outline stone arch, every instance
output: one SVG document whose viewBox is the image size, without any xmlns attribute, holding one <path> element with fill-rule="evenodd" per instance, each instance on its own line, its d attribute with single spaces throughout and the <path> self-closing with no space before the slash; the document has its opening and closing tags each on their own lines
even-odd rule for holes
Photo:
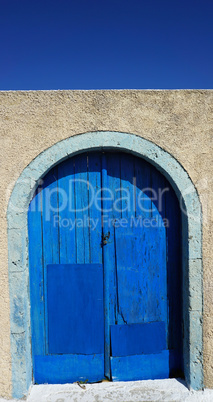
<svg viewBox="0 0 213 402">
<path fill-rule="evenodd" d="M 202 389 L 203 383 L 202 311 L 203 307 L 202 298 L 203 293 L 202 286 L 202 219 L 201 206 L 196 189 L 187 173 L 178 161 L 170 154 L 152 142 L 133 134 L 116 132 L 91 132 L 73 136 L 55 144 L 38 155 L 22 172 L 13 189 L 8 205 L 7 215 L 8 225 L 8 254 L 10 297 L 11 344 L 13 397 L 20 398 L 26 395 L 32 382 L 31 336 L 30 323 L 29 272 L 28 261 L 28 235 L 27 214 L 32 195 L 40 180 L 54 165 L 71 156 L 88 150 L 115 149 L 128 152 L 143 158 L 152 164 L 163 173 L 173 187 L 182 204 L 182 250 L 183 272 L 183 315 L 184 337 L 184 371 L 187 384 L 191 389 Z"/>
</svg>

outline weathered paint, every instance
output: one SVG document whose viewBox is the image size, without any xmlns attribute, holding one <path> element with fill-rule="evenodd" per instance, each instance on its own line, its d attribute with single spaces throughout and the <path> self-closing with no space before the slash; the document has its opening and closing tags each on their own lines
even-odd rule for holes
<svg viewBox="0 0 213 402">
<path fill-rule="evenodd" d="M 184 370 L 188 385 L 194 389 L 200 389 L 203 385 L 203 360 L 202 337 L 202 281 L 193 274 L 193 262 L 202 259 L 201 228 L 201 207 L 197 192 L 187 173 L 176 159 L 167 152 L 153 143 L 138 136 L 126 133 L 97 132 L 95 133 L 88 133 L 71 137 L 56 144 L 43 152 L 26 167 L 20 176 L 15 185 L 9 201 L 7 214 L 8 222 L 9 277 L 10 286 L 11 318 L 11 345 L 12 359 L 13 397 L 21 397 L 27 393 L 32 377 L 32 368 L 30 338 L 30 307 L 28 287 L 29 278 L 28 259 L 28 246 L 27 213 L 32 194 L 41 178 L 56 164 L 69 156 L 86 150 L 115 149 L 124 150 L 136 155 L 143 157 L 159 169 L 171 183 L 177 194 L 182 196 L 186 209 L 186 213 L 183 217 L 184 222 L 183 229 L 183 270 L 188 282 L 183 284 L 184 300 L 184 329 L 189 335 L 184 346 L 185 350 Z M 14 313 L 17 304 L 15 299 L 19 299 L 19 314 L 24 318 L 18 322 Z M 196 310 L 189 309 L 189 294 L 191 306 L 197 303 Z M 23 280 L 23 286 L 16 290 L 16 283 Z M 192 289 L 197 286 L 198 291 L 195 296 Z M 190 188 L 191 192 L 187 194 L 186 190 Z M 15 280 L 14 273 L 18 273 Z"/>
<path fill-rule="evenodd" d="M 33 336 L 34 340 L 32 347 L 33 355 L 33 374 L 35 383 L 62 383 L 85 380 L 92 382 L 97 381 L 101 381 L 104 377 L 104 348 L 103 295 L 103 268 L 101 264 L 53 264 L 46 267 L 47 273 L 46 277 L 47 283 L 43 285 L 47 292 L 47 309 L 45 318 L 48 322 L 47 326 L 47 333 L 43 328 L 44 336 L 44 340 L 46 337 L 46 351 L 43 351 L 41 335 L 39 329 L 36 325 L 38 320 L 38 308 L 35 304 L 37 301 L 35 295 L 31 296 L 32 304 L 32 323 L 35 327 Z M 31 283 L 38 278 L 35 267 L 30 266 L 30 275 Z"/>
<path fill-rule="evenodd" d="M 156 190 L 169 187 L 169 183 L 166 184 L 164 176 L 145 161 L 131 155 L 111 153 L 106 152 L 103 161 L 103 188 L 109 188 L 113 191 L 114 197 L 113 201 L 108 199 L 106 191 L 103 198 L 103 209 L 110 212 L 103 214 L 108 218 L 117 222 L 113 229 L 108 220 L 104 220 L 104 232 L 106 239 L 106 245 L 103 249 L 105 272 L 105 316 L 107 321 L 105 327 L 105 356 L 109 358 L 105 360 L 105 375 L 111 378 L 110 369 L 110 326 L 119 325 L 127 326 L 134 323 L 152 322 L 161 320 L 165 322 L 167 328 L 167 288 L 166 265 L 166 230 L 164 226 L 152 227 L 142 227 L 133 224 L 133 217 L 136 221 L 142 214 L 144 219 L 155 219 L 161 224 L 162 218 L 148 191 L 142 194 L 148 205 L 142 212 L 136 199 L 142 189 L 152 188 Z M 173 226 L 174 220 L 173 215 L 170 224 L 179 239 L 179 225 Z M 172 329 L 174 320 L 178 320 L 179 326 L 181 320 L 174 313 L 170 323 Z M 125 191 L 128 191 L 129 203 L 125 206 Z M 116 343 L 116 332 L 111 332 L 111 343 L 113 334 L 113 342 Z M 178 249 L 173 255 L 173 259 L 178 261 Z M 124 229 L 121 225 L 124 218 L 128 223 Z M 179 307 L 180 286 L 176 301 Z M 176 337 L 181 338 L 180 328 L 176 332 Z M 177 206 L 176 214 L 178 218 L 179 207 L 178 202 L 174 205 Z M 134 368 L 128 376 L 134 378 Z M 123 379 L 123 370 L 121 370 L 120 380 Z M 134 343 L 141 343 L 135 337 Z M 118 208 L 112 208 L 115 202 Z M 171 203 L 167 205 L 168 212 Z M 176 281 L 176 290 L 179 285 Z M 165 214 L 165 209 L 160 213 Z M 115 190 L 120 188 L 120 192 Z M 175 349 L 177 344 L 175 339 Z M 170 280 L 168 285 L 170 289 Z M 169 335 L 169 344 L 171 344 Z M 119 378 L 118 372 L 116 378 Z M 180 269 L 181 262 L 178 266 Z"/>
<path fill-rule="evenodd" d="M 167 348 L 166 331 L 166 327 L 165 322 L 156 321 L 156 322 L 145 323 L 124 325 L 111 325 L 111 345 L 112 351 L 111 355 L 114 357 L 128 356 L 132 355 L 147 354 L 155 354 L 159 353 Z"/>
<path fill-rule="evenodd" d="M 143 159 L 123 152 L 88 152 L 69 158 L 52 168 L 43 179 L 30 204 L 28 215 L 29 239 L 29 256 L 33 373 L 34 383 L 45 382 L 49 376 L 53 380 L 51 369 L 42 377 L 38 362 L 46 363 L 40 357 L 52 354 L 94 354 L 103 353 L 104 347 L 103 323 L 105 322 L 105 375 L 111 379 L 110 361 L 111 349 L 113 356 L 121 356 L 118 351 L 114 355 L 114 348 L 124 345 L 123 355 L 158 353 L 164 349 L 174 350 L 173 364 L 169 364 L 171 376 L 182 370 L 182 312 L 181 255 L 180 240 L 181 219 L 178 199 L 166 178 L 152 165 Z M 94 219 L 94 215 L 98 217 L 95 226 L 74 224 L 79 220 L 86 223 Z M 110 294 L 109 298 L 105 298 L 105 321 L 103 317 L 103 276 L 105 284 L 105 295 Z M 95 379 L 96 368 L 92 366 L 88 380 Z M 103 252 L 104 272 L 94 261 L 102 261 Z M 100 199 L 100 186 L 107 196 Z M 169 218 L 169 228 L 165 227 L 163 220 Z M 104 373 L 98 373 L 96 380 L 103 379 Z M 60 365 L 60 356 L 51 363 Z M 106 234 L 102 237 L 102 219 Z M 158 193 L 163 191 L 167 194 L 163 197 Z M 153 198 L 153 190 L 159 195 Z M 72 373 L 65 373 L 65 378 L 69 377 Z M 141 209 L 141 199 L 145 205 Z M 73 372 L 72 378 L 78 379 Z M 159 351 L 159 340 L 162 345 Z M 161 342 L 164 338 L 164 348 Z M 52 371 L 57 372 L 53 366 Z"/>
<path fill-rule="evenodd" d="M 169 350 L 164 350 L 160 353 L 145 355 L 133 355 L 122 357 L 111 357 L 111 363 L 113 375 L 113 380 L 118 381 L 140 380 L 140 378 L 149 379 L 159 379 L 168 378 L 169 374 Z"/>
<path fill-rule="evenodd" d="M 101 264 L 56 264 L 54 265 L 47 265 L 47 290 L 48 352 L 50 354 L 80 354 L 85 355 L 100 354 L 104 354 L 104 322 L 103 299 L 103 268 Z M 93 366 L 91 363 L 91 369 L 90 373 L 92 376 Z M 105 373 L 102 373 L 102 379 Z"/>
<path fill-rule="evenodd" d="M 35 368 L 37 372 L 38 383 L 42 384 L 43 383 L 54 384 L 57 382 L 61 384 L 70 383 L 75 382 L 77 377 L 81 381 L 86 382 L 88 381 L 93 382 L 97 381 L 97 377 L 100 382 L 103 378 L 105 376 L 100 374 L 104 372 L 104 354 L 82 355 L 71 355 L 65 354 L 63 355 L 59 355 L 37 356 L 35 360 Z M 91 367 L 94 369 L 91 372 Z"/>
</svg>

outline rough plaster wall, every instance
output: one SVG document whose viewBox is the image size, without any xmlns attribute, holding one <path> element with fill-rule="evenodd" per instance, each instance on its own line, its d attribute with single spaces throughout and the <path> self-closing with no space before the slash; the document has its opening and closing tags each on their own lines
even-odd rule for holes
<svg viewBox="0 0 213 402">
<path fill-rule="evenodd" d="M 41 91 L 19 92 L 0 92 L 0 145 L 1 149 L 0 172 L 0 188 L 1 192 L 0 209 L 1 242 L 0 251 L 0 392 L 1 396 L 10 396 L 11 390 L 11 379 L 9 321 L 9 304 L 7 262 L 7 237 L 6 212 L 8 197 L 15 182 L 22 171 L 38 154 L 60 140 L 79 133 L 104 130 L 126 132 L 137 134 L 156 143 L 174 156 L 186 169 L 197 188 L 203 204 L 204 221 L 203 234 L 204 295 L 204 374 L 206 387 L 213 387 L 213 307 L 212 303 L 213 287 L 211 280 L 213 269 L 211 261 L 213 245 L 212 227 L 213 219 L 213 197 L 211 193 L 212 182 L 213 156 L 213 91 L 122 91 Z M 208 208 L 205 206 L 208 200 Z"/>
</svg>

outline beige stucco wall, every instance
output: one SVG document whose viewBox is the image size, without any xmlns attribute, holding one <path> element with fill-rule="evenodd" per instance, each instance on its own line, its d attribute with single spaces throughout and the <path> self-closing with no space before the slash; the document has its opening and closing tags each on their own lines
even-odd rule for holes
<svg viewBox="0 0 213 402">
<path fill-rule="evenodd" d="M 9 309 L 7 250 L 7 230 L 6 213 L 8 198 L 15 182 L 22 171 L 39 153 L 59 141 L 76 134 L 91 131 L 112 131 L 127 132 L 139 135 L 156 143 L 174 156 L 185 168 L 198 190 L 201 199 L 203 210 L 203 256 L 204 278 L 204 379 L 206 387 L 213 387 L 213 284 L 211 280 L 213 273 L 212 259 L 213 241 L 213 196 L 211 190 L 213 182 L 212 176 L 213 164 L 213 91 L 138 91 L 128 90 L 108 91 L 54 91 L 0 92 L 0 147 L 1 151 L 0 168 L 0 229 L 0 328 L 0 396 L 11 397 L 11 375 Z"/>
</svg>

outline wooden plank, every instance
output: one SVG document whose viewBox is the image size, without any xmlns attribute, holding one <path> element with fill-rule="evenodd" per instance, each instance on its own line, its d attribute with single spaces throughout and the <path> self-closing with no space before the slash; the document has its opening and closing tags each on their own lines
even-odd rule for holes
<svg viewBox="0 0 213 402">
<path fill-rule="evenodd" d="M 152 166 L 147 162 L 141 158 L 135 156 L 134 161 L 134 176 L 135 188 L 136 206 L 135 217 L 141 217 L 145 219 L 151 217 L 151 190 L 150 192 L 151 186 L 151 172 Z"/>
<path fill-rule="evenodd" d="M 59 229 L 58 225 L 54 225 L 54 218 L 58 213 L 58 185 L 57 180 L 58 176 L 58 172 L 57 168 L 53 168 L 45 177 L 42 191 L 43 195 L 42 197 L 43 203 L 42 217 L 43 227 L 43 245 L 44 263 L 44 267 L 48 264 L 59 263 L 60 258 L 59 255 L 59 251 L 60 247 L 59 242 Z"/>
<path fill-rule="evenodd" d="M 87 160 L 87 155 L 88 154 L 84 153 L 76 156 L 74 161 L 75 165 L 75 196 L 76 218 L 76 236 L 77 258 L 77 264 L 90 263 L 89 238 L 89 230 L 88 226 L 86 222 L 89 216 L 89 187 L 88 183 Z"/>
<path fill-rule="evenodd" d="M 153 239 L 152 241 L 151 258 L 153 270 L 152 273 L 155 277 L 157 279 L 158 287 L 155 288 L 156 292 L 156 300 L 159 305 L 159 312 L 161 320 L 167 323 L 166 331 L 168 336 L 168 311 L 167 288 L 167 250 L 166 229 L 164 225 L 163 219 L 165 218 L 165 196 L 166 192 L 165 183 L 165 178 L 156 168 L 152 167 L 151 173 L 151 177 L 152 187 L 154 191 L 153 195 L 152 208 L 152 235 Z"/>
<path fill-rule="evenodd" d="M 43 266 L 44 288 L 44 307 L 45 311 L 44 318 L 45 331 L 46 353 L 48 353 L 48 321 L 47 298 L 47 293 L 46 289 L 47 285 L 47 264 L 58 264 L 60 261 L 60 256 L 59 249 L 60 251 L 59 236 L 59 229 L 58 225 L 54 225 L 54 218 L 58 213 L 58 182 L 57 184 L 58 172 L 57 167 L 55 167 L 46 175 L 43 181 L 42 200 L 42 227 L 43 249 Z"/>
<path fill-rule="evenodd" d="M 120 181 L 120 154 L 112 153 L 105 153 L 102 157 L 102 177 L 103 199 L 102 205 L 103 211 L 103 251 L 104 273 L 104 301 L 105 323 L 105 376 L 110 378 L 110 325 L 117 323 L 117 282 L 115 266 L 115 231 L 113 221 L 113 219 L 121 219 Z"/>
<path fill-rule="evenodd" d="M 128 259 L 128 266 L 134 264 L 135 260 L 135 252 L 132 253 L 134 247 L 130 247 L 124 251 L 124 247 L 125 240 L 128 235 L 127 231 L 131 228 L 131 223 L 135 216 L 136 212 L 136 192 L 135 183 L 134 158 L 132 155 L 123 153 L 120 156 L 120 161 L 121 166 L 119 174 L 120 174 L 121 200 L 122 209 L 121 214 L 121 218 L 117 220 L 119 221 L 115 228 L 115 249 L 116 253 L 115 258 L 115 264 L 117 287 L 117 324 L 124 324 L 128 322 L 125 316 L 126 311 L 122 304 L 120 288 L 122 285 L 126 286 L 124 292 L 129 285 L 127 283 L 121 285 L 119 268 L 117 264 L 118 261 L 117 254 L 121 250 L 117 249 L 117 236 L 122 236 L 122 249 L 123 249 L 122 253 L 127 263 Z M 125 306 L 129 301 L 125 296 Z M 130 298 L 134 297 L 132 293 Z M 133 285 L 130 281 L 130 286 Z M 132 229 L 130 229 L 130 230 L 132 234 Z M 134 243 L 135 239 L 132 239 Z"/>
<path fill-rule="evenodd" d="M 137 380 L 160 379 L 169 378 L 169 350 L 165 350 L 158 354 L 140 355 L 127 356 L 123 357 L 111 357 L 112 381 L 133 381 Z"/>
<path fill-rule="evenodd" d="M 35 356 L 35 369 L 34 373 L 35 381 L 38 384 L 48 383 L 49 384 L 60 384 L 71 383 L 77 381 L 94 382 L 101 381 L 104 377 L 104 354 L 96 354 L 92 355 L 63 355 Z"/>
<path fill-rule="evenodd" d="M 104 153 L 102 156 L 102 220 L 102 230 L 103 236 L 102 240 L 103 254 L 104 280 L 104 374 L 109 380 L 111 376 L 110 363 L 110 303 L 113 305 L 114 298 L 111 297 L 111 280 L 112 274 L 110 269 L 108 263 L 110 256 L 108 249 L 110 247 L 113 253 L 111 257 L 113 260 L 114 254 L 114 248 L 112 244 L 105 244 L 105 241 L 109 242 L 110 234 L 112 239 L 112 232 L 111 227 L 109 231 L 107 220 L 108 216 L 108 211 L 111 207 L 111 202 L 107 200 L 107 191 L 105 191 L 105 187 L 107 189 L 108 185 L 107 166 L 107 161 L 106 156 Z M 106 240 L 105 236 L 108 236 Z M 107 245 L 107 249 L 104 248 Z"/>
<path fill-rule="evenodd" d="M 44 289 L 43 266 L 42 243 L 42 217 L 41 213 L 42 201 L 42 195 L 41 190 L 37 191 L 29 206 L 28 215 L 29 244 L 29 265 L 30 287 L 31 311 L 31 322 L 32 344 L 32 353 L 43 355 L 45 352 L 45 339 L 44 316 Z"/>
<path fill-rule="evenodd" d="M 152 354 L 159 353 L 166 348 L 166 337 L 165 322 L 152 322 L 150 323 L 141 324 L 121 325 L 117 325 L 111 326 L 111 342 L 112 356 L 126 356 L 144 354 Z"/>
<path fill-rule="evenodd" d="M 136 210 L 136 200 L 135 198 L 136 194 L 135 181 L 134 162 L 134 158 L 132 155 L 128 154 L 121 154 L 121 165 L 120 172 L 117 173 L 120 174 L 121 197 L 122 199 L 121 204 L 122 206 L 121 217 L 125 219 L 130 220 L 132 216 L 135 216 Z"/>
<path fill-rule="evenodd" d="M 77 262 L 76 257 L 76 248 L 75 207 L 75 199 L 74 176 L 74 158 L 70 158 L 63 162 L 58 165 L 58 201 L 59 207 L 58 218 L 56 222 L 58 221 L 59 232 L 60 250 L 60 261 L 62 264 L 66 263 L 73 264 Z"/>
<path fill-rule="evenodd" d="M 101 198 L 101 153 L 89 153 L 88 158 L 88 170 L 89 192 L 89 204 L 90 206 L 88 211 L 89 225 L 89 237 L 90 259 L 90 263 L 102 263 L 102 214 L 101 209 L 102 205 Z"/>
<path fill-rule="evenodd" d="M 47 270 L 47 289 L 49 344 L 49 354 L 82 354 L 89 355 L 95 353 L 99 354 L 104 352 L 104 329 L 103 306 L 103 268 L 101 264 L 77 264 L 73 265 L 66 264 L 62 265 L 48 265 Z"/>
</svg>

